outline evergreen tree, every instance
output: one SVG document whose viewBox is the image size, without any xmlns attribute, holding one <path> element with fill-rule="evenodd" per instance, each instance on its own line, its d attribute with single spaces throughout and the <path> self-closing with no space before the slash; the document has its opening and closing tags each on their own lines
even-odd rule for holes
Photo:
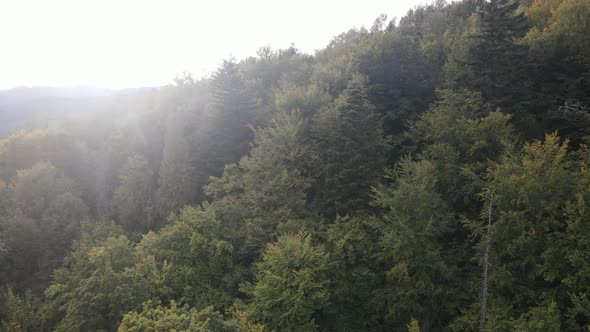
<svg viewBox="0 0 590 332">
<path fill-rule="evenodd" d="M 485 327 L 492 326 L 498 329 L 513 329 L 513 321 L 523 315 L 531 315 L 535 307 L 542 307 L 550 304 L 546 301 L 557 300 L 555 296 L 560 293 L 561 286 L 555 284 L 560 279 L 555 279 L 553 272 L 547 271 L 547 265 L 555 260 L 565 260 L 560 256 L 552 258 L 548 253 L 554 252 L 556 238 L 560 238 L 564 228 L 564 204 L 573 194 L 573 174 L 569 164 L 566 160 L 567 142 L 560 144 L 558 136 L 548 134 L 544 142 L 538 141 L 525 145 L 522 155 L 509 156 L 500 164 L 490 169 L 488 177 L 490 182 L 488 190 L 494 191 L 495 218 L 492 228 L 493 245 L 490 254 L 490 279 L 489 312 Z M 471 227 L 479 234 L 484 233 L 482 224 L 476 224 Z"/>
<path fill-rule="evenodd" d="M 457 47 L 457 52 L 452 55 L 446 70 L 447 85 L 454 89 L 467 89 L 481 93 L 485 101 L 514 115 L 516 123 L 529 134 L 535 134 L 535 114 L 530 114 L 534 109 L 532 104 L 534 100 L 529 76 L 530 66 L 527 61 L 528 49 L 521 41 L 528 29 L 524 13 L 517 11 L 520 1 L 504 0 L 494 0 L 481 3 L 479 8 L 471 19 L 472 29 L 466 30 L 462 40 L 457 42 L 465 44 Z"/>
<path fill-rule="evenodd" d="M 27 293 L 22 297 L 15 293 L 10 287 L 0 293 L 0 332 L 23 332 L 39 330 L 40 326 L 40 321 L 38 315 L 40 304 L 39 299 L 32 296 L 30 292 Z"/>
<path fill-rule="evenodd" d="M 310 188 L 312 179 L 310 175 L 314 168 L 316 156 L 310 146 L 303 144 L 304 124 L 298 112 L 291 113 L 278 113 L 269 128 L 255 130 L 254 147 L 249 156 L 243 157 L 239 163 L 226 166 L 223 177 L 219 178 L 212 178 L 210 183 L 205 190 L 215 201 L 213 205 L 217 213 L 226 223 L 226 227 L 242 251 L 247 252 L 250 257 L 276 238 L 283 228 L 301 227 L 301 223 L 309 214 L 306 209 L 307 198 L 306 191 Z"/>
<path fill-rule="evenodd" d="M 368 99 L 366 78 L 359 76 L 354 76 L 349 82 L 342 95 L 337 99 L 332 107 L 325 109 L 318 114 L 315 125 L 315 135 L 319 141 L 320 159 L 320 180 L 314 187 L 316 203 L 321 213 L 332 216 L 338 213 L 342 214 L 367 208 L 368 196 L 370 185 L 375 182 L 382 173 L 387 157 L 387 146 L 383 133 L 382 122 L 375 113 L 375 108 Z"/>
<path fill-rule="evenodd" d="M 359 72 L 367 77 L 370 84 L 366 84 L 366 92 L 374 106 L 373 111 L 383 120 L 384 134 L 392 137 L 397 144 L 402 144 L 403 133 L 411 121 L 415 120 L 418 115 L 427 108 L 434 97 L 434 88 L 432 74 L 424 57 L 424 52 L 420 49 L 419 40 L 414 33 L 404 33 L 402 29 L 390 32 L 383 31 L 372 33 L 372 38 L 355 53 L 355 61 Z M 400 155 L 396 155 L 388 160 L 394 160 Z"/>
<path fill-rule="evenodd" d="M 435 167 L 428 161 L 413 162 L 408 159 L 403 159 L 395 170 L 388 170 L 388 178 L 396 180 L 396 185 L 392 187 L 381 185 L 374 188 L 375 205 L 386 209 L 379 223 L 375 225 L 377 232 L 382 234 L 379 240 L 380 247 L 379 258 L 386 266 L 386 286 L 378 291 L 378 297 L 386 306 L 386 321 L 392 329 L 402 329 L 406 326 L 408 317 L 414 317 L 420 321 L 420 325 L 427 330 L 446 327 L 458 306 L 462 291 L 456 262 L 460 257 L 449 240 L 449 236 L 459 225 L 442 198 L 436 190 Z"/>
<path fill-rule="evenodd" d="M 152 227 L 151 222 L 153 217 L 151 213 L 151 209 L 153 173 L 149 166 L 147 161 L 140 155 L 130 156 L 119 172 L 119 186 L 115 191 L 113 197 L 113 203 L 116 208 L 120 223 L 124 225 L 129 231 L 143 231 L 148 230 Z"/>
<path fill-rule="evenodd" d="M 297 235 L 283 235 L 274 243 L 268 245 L 264 253 L 262 261 L 258 266 L 258 271 L 251 305 L 252 315 L 264 322 L 265 326 L 272 330 L 293 331 L 309 331 L 318 330 L 317 322 L 323 309 L 327 307 L 329 299 L 328 277 L 329 265 L 328 256 L 321 247 L 314 246 L 309 235 L 302 231 Z"/>
<path fill-rule="evenodd" d="M 429 111 L 423 114 L 412 126 L 408 134 L 410 140 L 416 142 L 417 152 L 424 158 L 434 163 L 437 169 L 438 184 L 437 188 L 454 209 L 473 216 L 478 216 L 480 211 L 480 203 L 476 196 L 483 188 L 483 180 L 488 168 L 501 160 L 505 152 L 511 150 L 516 140 L 515 132 L 510 123 L 511 117 L 499 111 L 493 111 L 492 106 L 484 100 L 480 93 L 467 90 L 458 91 L 440 90 L 437 93 L 438 98 Z"/>
<path fill-rule="evenodd" d="M 212 102 L 209 106 L 207 118 L 208 127 L 206 129 L 207 136 L 203 145 L 200 158 L 206 163 L 207 174 L 219 175 L 224 165 L 237 161 L 248 152 L 253 135 L 249 125 L 255 122 L 255 107 L 254 100 L 244 86 L 237 63 L 231 60 L 224 60 L 223 64 L 214 75 L 212 80 L 213 90 Z"/>
<path fill-rule="evenodd" d="M 158 186 L 155 199 L 157 213 L 159 217 L 159 225 L 154 225 L 154 227 L 161 226 L 161 224 L 168 216 L 171 212 L 175 212 L 184 206 L 192 202 L 196 199 L 198 188 L 193 176 L 194 172 L 194 166 L 191 160 L 189 145 L 185 135 L 185 126 L 182 115 L 180 111 L 169 115 L 167 122 L 163 155 L 163 159 L 159 169 Z"/>
<path fill-rule="evenodd" d="M 376 300 L 374 290 L 383 288 L 383 274 L 384 266 L 377 258 L 381 248 L 379 244 L 380 234 L 374 227 L 375 223 L 374 217 L 368 216 L 347 217 L 338 218 L 328 229 L 326 236 L 330 255 L 335 265 L 331 274 L 331 304 L 326 310 L 325 318 L 322 322 L 322 326 L 328 326 L 330 330 L 341 331 L 371 331 L 384 329 L 383 320 L 385 308 L 380 301 Z"/>
</svg>

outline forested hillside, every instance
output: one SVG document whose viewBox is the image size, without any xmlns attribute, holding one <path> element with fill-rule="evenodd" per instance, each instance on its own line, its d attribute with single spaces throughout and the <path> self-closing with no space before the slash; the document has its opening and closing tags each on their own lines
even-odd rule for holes
<svg viewBox="0 0 590 332">
<path fill-rule="evenodd" d="M 281 50 L 261 48 L 257 56 L 238 61 L 228 58 L 212 76 L 198 80 L 189 75 L 177 78 L 174 84 L 121 98 L 112 95 L 110 112 L 90 113 L 54 126 L 23 129 L 0 140 L 0 331 L 321 331 L 589 331 L 590 325 L 590 0 L 463 0 L 448 4 L 442 1 L 411 10 L 399 20 L 378 17 L 372 27 L 345 31 L 312 56 L 293 47 Z"/>
</svg>

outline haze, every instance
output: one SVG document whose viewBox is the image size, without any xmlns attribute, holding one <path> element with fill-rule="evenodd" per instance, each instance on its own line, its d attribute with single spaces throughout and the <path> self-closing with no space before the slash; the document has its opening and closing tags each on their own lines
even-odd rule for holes
<svg viewBox="0 0 590 332">
<path fill-rule="evenodd" d="M 211 72 L 226 58 L 231 55 L 239 59 L 256 54 L 257 49 L 266 45 L 276 48 L 286 48 L 292 43 L 301 50 L 310 53 L 325 46 L 331 38 L 352 27 L 370 26 L 379 14 L 384 13 L 390 18 L 403 16 L 408 9 L 425 2 L 421 0 L 370 0 L 361 2 L 325 1 L 308 0 L 284 2 L 265 0 L 243 1 L 81 1 L 60 0 L 56 1 L 3 1 L 0 5 L 0 39 L 3 45 L 0 66 L 0 89 L 21 86 L 45 85 L 57 86 L 89 85 L 98 87 L 119 88 L 162 85 L 172 81 L 175 76 L 186 71 L 202 76 Z"/>
</svg>

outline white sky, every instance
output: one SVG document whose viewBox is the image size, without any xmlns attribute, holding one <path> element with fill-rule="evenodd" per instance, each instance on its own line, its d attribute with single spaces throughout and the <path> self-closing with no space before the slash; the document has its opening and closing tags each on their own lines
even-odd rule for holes
<svg viewBox="0 0 590 332">
<path fill-rule="evenodd" d="M 429 3 L 429 0 L 298 0 L 294 1 L 250 0 L 239 1 L 121 0 L 0 0 L 0 89 L 18 86 L 46 85 L 57 86 L 90 85 L 100 87 L 119 88 L 162 85 L 171 82 L 176 75 L 186 70 L 200 76 L 213 72 L 225 57 L 232 55 L 239 59 L 255 54 L 261 46 L 268 45 L 275 49 L 288 47 L 292 43 L 301 50 L 310 53 L 325 46 L 333 37 L 353 27 L 370 26 L 379 14 L 386 13 L 389 19 L 403 16 L 407 10 L 418 4 Z"/>
</svg>

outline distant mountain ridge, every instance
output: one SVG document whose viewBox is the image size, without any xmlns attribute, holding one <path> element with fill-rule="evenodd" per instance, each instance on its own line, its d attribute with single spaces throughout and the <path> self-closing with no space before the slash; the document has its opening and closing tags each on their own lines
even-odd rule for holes
<svg viewBox="0 0 590 332">
<path fill-rule="evenodd" d="M 143 87 L 137 88 L 115 89 L 98 88 L 89 86 L 63 87 L 39 86 L 33 86 L 31 87 L 20 87 L 4 90 L 0 90 L 0 105 L 12 104 L 45 97 L 63 97 L 76 99 L 94 97 L 99 97 L 140 92 L 158 88 L 156 87 Z"/>
<path fill-rule="evenodd" d="M 112 97 L 142 93 L 157 89 L 160 87 L 146 87 L 122 89 L 109 89 L 86 86 L 66 87 L 34 86 L 30 87 L 19 87 L 6 90 L 0 90 L 0 138 L 31 121 L 37 124 L 52 124 L 67 116 L 92 111 L 97 111 L 105 108 L 105 106 Z"/>
</svg>

